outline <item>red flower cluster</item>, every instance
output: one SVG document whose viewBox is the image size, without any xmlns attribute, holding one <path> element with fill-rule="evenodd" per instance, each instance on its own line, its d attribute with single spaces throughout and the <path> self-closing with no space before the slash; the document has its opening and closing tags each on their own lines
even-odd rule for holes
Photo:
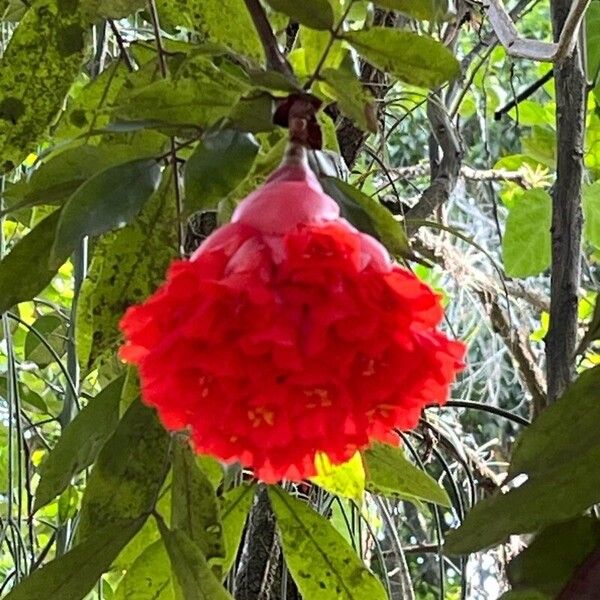
<svg viewBox="0 0 600 600">
<path fill-rule="evenodd" d="M 241 203 L 231 222 L 211 235 L 188 261 L 177 261 L 171 266 L 166 283 L 142 305 L 129 308 L 121 324 L 127 340 L 121 351 L 122 359 L 139 365 L 144 401 L 157 408 L 165 427 L 175 430 L 189 427 L 197 451 L 255 468 L 256 476 L 270 483 L 282 478 L 297 480 L 314 475 L 315 452 L 325 452 L 334 463 L 344 462 L 373 439 L 386 440 L 393 428 L 414 428 L 424 404 L 444 402 L 455 374 L 462 366 L 464 347 L 435 329 L 443 317 L 438 295 L 408 271 L 393 264 L 383 246 L 339 217 L 338 205 L 325 194 L 303 160 L 283 165 L 268 182 Z"/>
</svg>

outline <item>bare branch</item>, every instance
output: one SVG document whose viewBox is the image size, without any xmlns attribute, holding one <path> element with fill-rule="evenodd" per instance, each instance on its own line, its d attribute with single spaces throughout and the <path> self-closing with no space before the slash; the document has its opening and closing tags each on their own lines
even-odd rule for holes
<svg viewBox="0 0 600 600">
<path fill-rule="evenodd" d="M 544 42 L 532 39 L 521 38 L 509 14 L 504 7 L 502 0 L 489 0 L 488 13 L 488 18 L 496 35 L 508 54 L 514 57 L 531 59 L 536 61 L 560 63 L 572 55 L 577 43 L 578 34 L 583 18 L 591 0 L 573 0 L 559 37 L 557 43 Z"/>
<path fill-rule="evenodd" d="M 263 47 L 265 54 L 268 68 L 281 73 L 293 79 L 293 72 L 289 64 L 283 55 L 279 47 L 265 12 L 259 1 L 260 0 L 244 0 L 247 9 L 250 14 Z"/>
</svg>

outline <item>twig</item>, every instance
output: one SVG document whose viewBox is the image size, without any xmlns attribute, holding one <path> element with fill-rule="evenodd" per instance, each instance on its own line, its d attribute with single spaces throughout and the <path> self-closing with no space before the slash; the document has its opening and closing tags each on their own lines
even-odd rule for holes
<svg viewBox="0 0 600 600">
<path fill-rule="evenodd" d="M 500 121 L 503 115 L 507 113 L 519 104 L 531 96 L 546 83 L 552 79 L 554 75 L 554 70 L 552 69 L 543 76 L 518 94 L 508 103 L 504 106 L 498 109 L 494 114 L 494 121 Z"/>
<path fill-rule="evenodd" d="M 137 68 L 129 54 L 128 50 L 125 46 L 123 38 L 121 34 L 113 20 L 109 18 L 108 22 L 112 32 L 115 37 L 118 47 L 120 51 L 120 56 L 126 65 L 130 72 L 134 72 Z"/>
</svg>

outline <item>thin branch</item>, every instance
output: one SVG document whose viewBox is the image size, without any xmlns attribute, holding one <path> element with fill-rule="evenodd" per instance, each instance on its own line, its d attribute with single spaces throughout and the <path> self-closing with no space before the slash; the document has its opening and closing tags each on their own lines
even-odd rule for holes
<svg viewBox="0 0 600 600">
<path fill-rule="evenodd" d="M 463 164 L 460 169 L 460 176 L 467 180 L 480 182 L 489 181 L 509 181 L 514 182 L 522 187 L 527 188 L 531 187 L 525 178 L 522 170 L 513 171 L 505 169 L 476 169 Z M 389 169 L 389 173 L 395 177 L 394 181 L 415 179 L 427 176 L 429 172 L 429 163 L 428 161 L 409 166 Z"/>
<path fill-rule="evenodd" d="M 577 44 L 578 34 L 583 18 L 591 0 L 574 0 L 571 5 L 557 42 L 552 43 L 531 39 L 521 38 L 511 17 L 504 7 L 502 0 L 489 0 L 488 13 L 488 18 L 496 35 L 508 54 L 514 57 L 531 59 L 536 61 L 560 63 L 571 56 Z"/>
<path fill-rule="evenodd" d="M 294 78 L 293 72 L 289 64 L 283 55 L 279 47 L 266 14 L 263 8 L 258 0 L 244 0 L 245 4 L 254 24 L 264 50 L 268 69 L 276 71 L 281 73 L 293 80 Z"/>
</svg>

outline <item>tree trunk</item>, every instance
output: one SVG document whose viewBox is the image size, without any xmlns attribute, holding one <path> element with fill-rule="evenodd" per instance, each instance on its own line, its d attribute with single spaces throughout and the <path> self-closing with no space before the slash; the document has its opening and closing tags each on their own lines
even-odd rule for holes
<svg viewBox="0 0 600 600">
<path fill-rule="evenodd" d="M 550 317 L 546 345 L 548 392 L 548 403 L 554 402 L 565 390 L 573 377 L 577 330 L 578 293 L 581 273 L 581 250 L 582 218 L 581 201 L 584 164 L 583 158 L 584 150 L 586 99 L 586 80 L 581 51 L 578 46 L 572 56 L 555 67 L 556 100 L 557 108 L 557 177 L 552 196 L 552 252 Z M 571 5 L 571 0 L 553 0 L 551 4 L 554 37 L 558 39 Z"/>
</svg>

